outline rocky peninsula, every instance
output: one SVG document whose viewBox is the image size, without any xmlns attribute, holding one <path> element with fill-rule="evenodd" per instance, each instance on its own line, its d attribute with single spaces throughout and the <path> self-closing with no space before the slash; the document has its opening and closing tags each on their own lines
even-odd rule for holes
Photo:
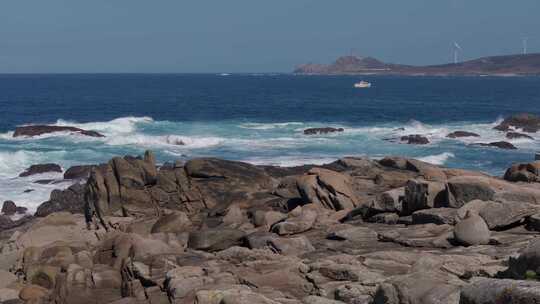
<svg viewBox="0 0 540 304">
<path fill-rule="evenodd" d="M 151 151 L 140 157 L 114 157 L 108 163 L 71 170 L 82 172 L 83 181 L 65 190 L 56 190 L 34 215 L 15 220 L 6 215 L 0 216 L 0 302 L 5 303 L 229 303 L 335 304 L 494 303 L 537 303 L 540 298 L 540 238 L 540 162 L 514 164 L 502 178 L 471 171 L 439 167 L 413 159 L 388 157 L 378 160 L 354 157 L 343 158 L 327 165 L 292 167 L 257 166 L 245 163 L 211 158 L 203 158 L 158 166 Z M 9 202 L 8 210 L 15 210 L 14 202 Z"/>
<path fill-rule="evenodd" d="M 314 75 L 390 75 L 413 76 L 535 76 L 540 75 L 540 53 L 522 54 L 484 57 L 463 62 L 422 66 L 417 66 L 401 64 L 387 63 L 372 57 L 360 57 L 351 55 L 339 57 L 336 61 L 330 64 L 314 64 L 312 63 L 299 65 L 294 71 L 295 74 Z"/>
</svg>

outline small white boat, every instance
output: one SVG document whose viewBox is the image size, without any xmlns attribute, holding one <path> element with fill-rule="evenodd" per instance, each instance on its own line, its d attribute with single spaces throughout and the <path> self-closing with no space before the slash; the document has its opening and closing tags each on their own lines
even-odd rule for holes
<svg viewBox="0 0 540 304">
<path fill-rule="evenodd" d="M 371 87 L 371 83 L 370 83 L 366 81 L 361 81 L 359 82 L 354 84 L 354 87 L 357 88 L 369 88 Z"/>
</svg>

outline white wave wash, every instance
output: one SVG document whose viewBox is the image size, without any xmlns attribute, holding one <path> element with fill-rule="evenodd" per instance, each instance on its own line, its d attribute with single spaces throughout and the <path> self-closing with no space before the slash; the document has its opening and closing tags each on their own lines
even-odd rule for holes
<svg viewBox="0 0 540 304">
<path fill-rule="evenodd" d="M 134 132 L 137 128 L 137 124 L 142 123 L 151 123 L 155 121 L 150 117 L 136 117 L 130 116 L 128 117 L 123 117 L 104 122 L 95 122 L 81 123 L 59 119 L 54 125 L 59 126 L 72 126 L 83 129 L 97 131 L 107 136 L 108 135 L 112 136 L 120 134 L 125 134 Z"/>
<path fill-rule="evenodd" d="M 505 138 L 505 133 L 492 129 L 500 121 L 483 123 L 469 122 L 438 124 L 427 124 L 417 121 L 364 126 L 339 123 L 306 122 L 248 123 L 235 121 L 191 122 L 156 121 L 150 117 L 122 117 L 108 121 L 81 123 L 59 119 L 54 125 L 73 126 L 102 133 L 105 138 L 95 138 L 67 132 L 48 134 L 32 138 L 12 138 L 13 130 L 0 135 L 0 202 L 8 199 L 34 210 L 41 203 L 47 200 L 52 189 L 69 187 L 70 182 L 44 185 L 33 183 L 37 179 L 46 179 L 41 176 L 18 178 L 19 174 L 32 164 L 52 162 L 67 168 L 71 165 L 104 162 L 114 156 L 129 154 L 139 154 L 148 149 L 154 150 L 160 162 L 204 156 L 218 157 L 250 162 L 259 165 L 296 166 L 307 164 L 319 165 L 332 162 L 345 155 L 383 156 L 398 155 L 412 157 L 437 165 L 460 164 L 460 160 L 475 161 L 470 167 L 490 172 L 493 162 L 485 159 L 486 155 L 475 158 L 474 154 L 481 155 L 486 151 L 507 157 L 509 163 L 516 157 L 527 160 L 540 146 L 538 139 L 521 139 L 509 140 Z M 420 134 L 428 137 L 431 143 L 424 146 L 399 144 L 385 140 L 411 134 Z M 509 151 L 478 147 L 471 149 L 467 147 L 471 143 L 501 141 L 508 141 L 519 147 L 517 151 Z M 303 129 L 323 126 L 342 127 L 345 131 L 331 134 L 303 135 Z M 449 133 L 459 130 L 477 133 L 480 137 L 450 139 L 446 137 Z M 498 167 L 507 166 L 504 162 L 499 162 Z M 459 167 L 466 167 L 467 163 L 463 162 Z M 535 138 L 539 135 L 527 133 Z M 32 192 L 23 192 L 31 188 Z M 52 178 L 62 178 L 58 175 Z"/>
<path fill-rule="evenodd" d="M 444 165 L 450 158 L 454 158 L 455 156 L 453 153 L 449 152 L 444 152 L 444 153 L 422 157 L 417 158 L 417 159 L 431 164 L 438 165 Z"/>
<path fill-rule="evenodd" d="M 47 184 L 35 183 L 39 180 L 61 180 L 64 176 L 60 173 L 50 173 L 38 174 L 26 177 L 18 177 L 18 175 L 33 164 L 49 162 L 56 160 L 64 154 L 62 151 L 47 153 L 20 150 L 16 152 L 0 152 L 0 202 L 11 200 L 17 204 L 28 208 L 30 212 L 34 212 L 38 206 L 49 198 L 50 192 L 54 189 L 64 189 L 70 186 L 72 182 L 68 181 L 52 184 Z"/>
<path fill-rule="evenodd" d="M 191 148 L 196 149 L 207 148 L 219 145 L 226 140 L 224 138 L 216 137 L 194 137 L 175 135 L 146 135 L 138 133 L 122 136 L 111 137 L 104 140 L 105 144 L 115 146 L 119 146 L 134 145 L 145 148 L 171 148 L 184 149 Z"/>
<path fill-rule="evenodd" d="M 299 122 L 285 122 L 283 123 L 245 123 L 240 125 L 240 128 L 248 129 L 263 130 L 267 130 L 279 128 L 285 128 L 291 126 L 303 125 L 305 123 Z"/>
<path fill-rule="evenodd" d="M 40 174 L 25 178 L 0 178 L 0 200 L 3 201 L 10 200 L 14 201 L 17 205 L 27 207 L 30 214 L 36 211 L 38 206 L 49 198 L 51 191 L 55 189 L 65 189 L 71 185 L 73 181 L 60 181 L 63 178 L 61 173 L 47 173 L 45 174 Z M 39 180 L 48 180 L 50 179 L 59 181 L 49 184 L 35 183 Z"/>
</svg>

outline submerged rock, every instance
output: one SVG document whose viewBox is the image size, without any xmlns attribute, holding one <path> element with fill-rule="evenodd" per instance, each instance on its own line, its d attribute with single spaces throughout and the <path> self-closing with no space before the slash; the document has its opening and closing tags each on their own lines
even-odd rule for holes
<svg viewBox="0 0 540 304">
<path fill-rule="evenodd" d="M 494 147 L 502 149 L 513 150 L 518 149 L 514 145 L 508 142 L 504 141 L 497 141 L 499 142 L 481 143 L 476 143 L 472 144 L 472 145 L 488 147 Z"/>
<path fill-rule="evenodd" d="M 306 129 L 302 132 L 306 135 L 324 134 L 340 132 L 342 132 L 345 130 L 342 128 L 325 127 L 321 128 L 312 128 Z"/>
<path fill-rule="evenodd" d="M 430 142 L 427 137 L 418 134 L 415 134 L 411 135 L 403 136 L 400 138 L 402 142 L 404 142 L 408 144 L 412 144 L 421 145 L 429 144 Z"/>
<path fill-rule="evenodd" d="M 449 138 L 453 138 L 470 137 L 480 137 L 480 135 L 472 132 L 464 131 L 455 131 L 451 133 L 450 133 L 445 137 Z"/>
<path fill-rule="evenodd" d="M 105 137 L 105 136 L 95 131 L 84 130 L 79 128 L 68 126 L 39 125 L 31 125 L 27 126 L 23 126 L 17 127 L 12 137 L 18 137 L 25 136 L 29 137 L 58 132 L 67 132 L 76 133 L 87 136 L 94 137 Z"/>
<path fill-rule="evenodd" d="M 533 140 L 534 138 L 528 135 L 522 133 L 514 132 L 510 132 L 506 133 L 506 138 L 509 139 L 518 139 L 522 138 L 529 139 Z"/>
</svg>

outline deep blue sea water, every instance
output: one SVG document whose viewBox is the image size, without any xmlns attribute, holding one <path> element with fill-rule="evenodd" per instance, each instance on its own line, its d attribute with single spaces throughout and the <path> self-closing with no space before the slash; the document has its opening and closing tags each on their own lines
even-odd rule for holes
<svg viewBox="0 0 540 304">
<path fill-rule="evenodd" d="M 59 177 L 52 175 L 18 178 L 19 173 L 33 163 L 56 162 L 66 168 L 72 165 L 102 162 L 116 155 L 139 154 L 148 149 L 154 150 L 160 162 L 204 156 L 213 156 L 256 163 L 288 166 L 306 163 L 325 163 L 346 155 L 366 155 L 374 158 L 389 155 L 401 155 L 413 157 L 444 166 L 474 169 L 500 175 L 512 162 L 529 161 L 540 147 L 539 134 L 532 134 L 536 139 L 511 141 L 520 149 L 511 151 L 469 146 L 470 143 L 504 140 L 504 134 L 491 129 L 502 117 L 519 112 L 540 113 L 540 78 L 444 77 L 382 77 L 269 75 L 265 74 L 237 75 L 111 75 L 0 75 L 0 201 L 9 199 L 32 208 L 47 198 L 51 189 L 67 187 L 68 183 L 41 185 L 32 182 L 38 179 Z M 99 139 L 69 134 L 56 134 L 34 138 L 14 139 L 11 134 L 17 125 L 35 123 L 71 125 L 104 133 L 107 137 Z M 412 146 L 386 140 L 409 134 L 424 134 L 433 142 L 425 146 Z M 302 131 L 306 128 L 323 126 L 344 127 L 345 133 L 305 137 Z M 445 138 L 448 132 L 462 130 L 479 133 L 481 138 L 454 140 Z M 363 79 L 374 83 L 371 89 L 353 89 L 353 83 Z M 24 193 L 28 188 L 35 191 Z M 185 145 L 177 145 L 181 140 Z"/>
</svg>

